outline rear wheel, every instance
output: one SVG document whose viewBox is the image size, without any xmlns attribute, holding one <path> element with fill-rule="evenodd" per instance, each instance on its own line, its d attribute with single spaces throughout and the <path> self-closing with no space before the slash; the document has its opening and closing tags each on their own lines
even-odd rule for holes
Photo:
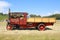
<svg viewBox="0 0 60 40">
<path fill-rule="evenodd" d="M 44 24 L 39 24 L 38 29 L 38 30 L 43 31 L 45 30 L 45 25 Z"/>
<path fill-rule="evenodd" d="M 8 30 L 12 30 L 13 29 L 11 24 L 7 24 L 6 30 L 7 29 Z"/>
</svg>

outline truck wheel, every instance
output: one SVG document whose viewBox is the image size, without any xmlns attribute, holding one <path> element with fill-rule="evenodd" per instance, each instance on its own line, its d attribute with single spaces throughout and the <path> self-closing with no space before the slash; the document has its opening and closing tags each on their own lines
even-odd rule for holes
<svg viewBox="0 0 60 40">
<path fill-rule="evenodd" d="M 13 30 L 12 25 L 8 24 L 6 28 L 8 30 L 12 30 L 12 28 Z"/>
<path fill-rule="evenodd" d="M 45 29 L 45 25 L 44 24 L 40 24 L 38 27 L 39 32 L 40 31 L 44 31 Z"/>
</svg>

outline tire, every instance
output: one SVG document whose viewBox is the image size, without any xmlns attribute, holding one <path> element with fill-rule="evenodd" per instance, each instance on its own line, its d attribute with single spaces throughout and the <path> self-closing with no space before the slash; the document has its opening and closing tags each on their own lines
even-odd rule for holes
<svg viewBox="0 0 60 40">
<path fill-rule="evenodd" d="M 40 31 L 44 31 L 45 29 L 45 24 L 39 24 L 38 27 L 39 32 Z"/>
<path fill-rule="evenodd" d="M 7 24 L 6 30 L 7 29 L 8 30 L 12 30 L 13 28 L 11 24 Z"/>
</svg>

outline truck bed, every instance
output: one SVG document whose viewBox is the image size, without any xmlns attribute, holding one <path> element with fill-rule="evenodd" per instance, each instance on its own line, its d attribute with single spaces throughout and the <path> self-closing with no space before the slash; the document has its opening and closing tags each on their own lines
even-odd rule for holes
<svg viewBox="0 0 60 40">
<path fill-rule="evenodd" d="M 44 18 L 34 17 L 30 17 L 32 18 L 28 18 L 27 21 L 28 22 L 39 22 L 37 23 L 42 22 L 56 22 L 56 18 Z"/>
</svg>

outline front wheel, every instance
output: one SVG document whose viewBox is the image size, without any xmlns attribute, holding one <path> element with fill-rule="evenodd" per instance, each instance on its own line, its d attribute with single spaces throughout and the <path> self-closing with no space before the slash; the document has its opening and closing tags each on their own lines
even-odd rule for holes
<svg viewBox="0 0 60 40">
<path fill-rule="evenodd" d="M 45 25 L 44 24 L 40 24 L 38 27 L 39 32 L 40 31 L 44 31 L 45 29 Z"/>
<path fill-rule="evenodd" d="M 12 28 L 13 30 L 12 25 L 8 24 L 7 25 L 6 29 L 8 30 L 12 30 Z"/>
</svg>

